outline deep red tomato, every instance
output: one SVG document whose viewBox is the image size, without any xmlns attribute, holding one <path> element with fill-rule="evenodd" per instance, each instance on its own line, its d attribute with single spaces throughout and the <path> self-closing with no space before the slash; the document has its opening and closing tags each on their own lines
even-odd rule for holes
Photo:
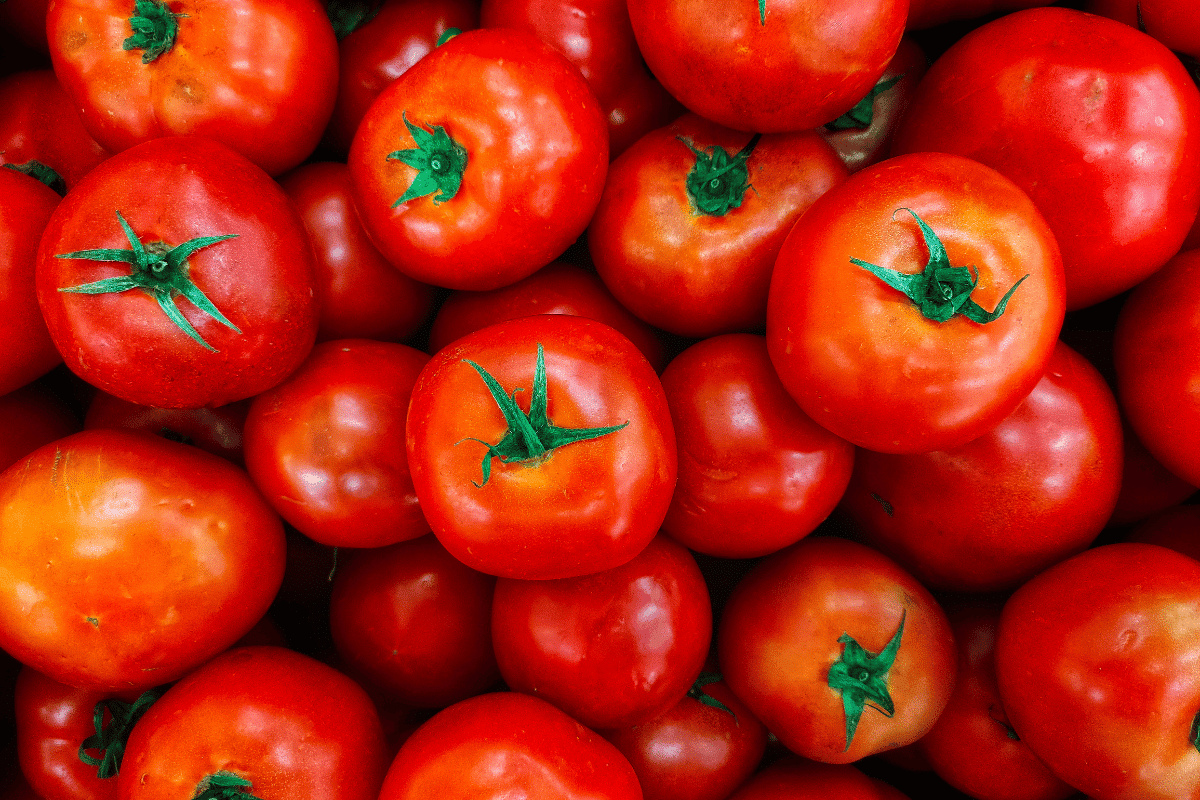
<svg viewBox="0 0 1200 800">
<path fill-rule="evenodd" d="M 766 767 L 730 796 L 728 800 L 824 800 L 835 797 L 841 800 L 907 800 L 905 795 L 875 779 L 869 777 L 853 766 L 816 763 L 793 758 L 785 758 Z"/>
<path fill-rule="evenodd" d="M 41 446 L 80 430 L 79 421 L 70 407 L 38 381 L 0 396 L 0 471 L 28 455 Z"/>
<path fill-rule="evenodd" d="M 1194 4 L 1177 2 L 1173 0 L 1088 0 L 1084 7 L 1086 11 L 1120 21 L 1143 31 L 1174 51 L 1195 58 L 1200 58 L 1200 8 Z"/>
<path fill-rule="evenodd" d="M 774 372 L 763 337 L 749 334 L 730 334 L 703 340 L 679 354 L 661 375 L 679 447 L 678 481 L 662 529 L 692 550 L 726 558 L 749 558 L 765 555 L 790 545 L 814 530 L 835 508 L 849 481 L 855 458 L 855 447 L 815 423 L 797 406 Z"/>
<path fill-rule="evenodd" d="M 881 452 L 918 453 L 955 447 L 981 435 L 1009 415 L 1041 379 L 1065 317 L 1063 275 L 1056 240 L 1030 199 L 1011 181 L 986 166 L 958 156 L 928 153 L 892 158 L 858 172 L 816 200 L 787 236 L 771 278 L 766 335 L 771 358 L 786 388 L 814 421 L 863 448 Z"/>
<path fill-rule="evenodd" d="M 333 641 L 350 675 L 361 676 L 365 684 L 392 699 L 416 708 L 441 708 L 485 691 L 497 682 L 499 675 L 491 641 L 492 600 L 496 579 L 467 567 L 449 554 L 431 534 L 409 541 L 367 551 L 353 551 L 339 559 L 330 602 L 330 624 Z"/>
<path fill-rule="evenodd" d="M 761 330 L 764 324 L 771 272 L 777 253 L 793 224 L 815 199 L 846 178 L 847 171 L 834 151 L 813 131 L 752 137 L 689 114 L 642 137 L 611 166 L 601 201 L 588 228 L 587 243 L 597 271 L 615 297 L 638 317 L 662 329 L 685 336 L 702 337 L 728 332 Z"/>
<path fill-rule="evenodd" d="M 57 207 L 41 240 L 37 268 L 37 298 L 53 339 L 71 370 L 99 388 L 131 402 L 154 407 L 216 406 L 253 396 L 278 383 L 302 362 L 314 343 L 318 313 L 313 287 L 313 257 L 304 226 L 286 195 L 263 171 L 216 141 L 189 137 L 155 139 L 120 153 L 92 171 Z"/>
<path fill-rule="evenodd" d="M 1050 0 L 910 0 L 907 28 L 911 30 L 926 29 L 953 21 L 972 20 L 995 14 L 1050 4 Z"/>
<path fill-rule="evenodd" d="M 394 268 L 373 245 L 363 229 L 353 205 L 348 166 L 335 162 L 314 162 L 303 165 L 281 177 L 279 183 L 300 212 L 316 257 L 315 284 L 320 310 L 317 341 L 347 338 L 361 338 L 399 342 L 411 338 L 431 316 L 434 303 L 434 288 L 410 278 Z"/>
<path fill-rule="evenodd" d="M 1124 541 L 1146 543 L 1164 546 L 1200 561 L 1200 505 L 1172 505 L 1155 513 L 1143 520 L 1128 533 Z"/>
<path fill-rule="evenodd" d="M 360 124 L 348 158 L 361 222 L 381 251 L 397 268 L 419 281 L 455 289 L 487 290 L 513 283 L 555 259 L 582 233 L 599 200 L 608 165 L 607 129 L 599 104 L 576 67 L 529 32 L 503 29 L 466 31 L 443 44 L 389 85 L 377 98 Z"/>
<path fill-rule="evenodd" d="M 1124 462 L 1122 470 L 1122 480 L 1117 502 L 1109 522 L 1109 526 L 1123 526 L 1138 522 L 1157 512 L 1183 502 L 1197 492 L 1197 487 L 1183 480 L 1170 471 L 1149 452 L 1128 423 L 1123 419 Z"/>
<path fill-rule="evenodd" d="M 1057 776 L 1097 800 L 1137 797 L 1147 800 L 1193 800 L 1200 797 L 1200 750 L 1197 745 L 1200 704 L 1200 676 L 1195 667 L 1200 655 L 1200 562 L 1163 547 L 1137 543 L 1117 543 L 1094 548 L 1050 568 L 1019 588 L 1004 606 L 998 627 L 995 659 L 1000 698 L 1016 733 Z"/>
<path fill-rule="evenodd" d="M 195 446 L 243 466 L 243 431 L 250 404 L 248 399 L 234 402 L 214 408 L 210 407 L 191 409 L 163 409 L 134 404 L 101 391 L 96 391 L 88 405 L 83 427 L 87 429 L 102 428 L 125 428 L 144 431 L 172 440 Z"/>
<path fill-rule="evenodd" d="M 56 0 L 50 4 L 46 22 L 54 71 L 81 114 L 85 128 L 100 144 L 115 153 L 153 138 L 167 136 L 201 136 L 219 141 L 274 175 L 300 164 L 314 149 L 329 119 L 337 89 L 337 42 L 323 5 L 317 0 L 169 0 Z"/>
<path fill-rule="evenodd" d="M 197 790 L 232 786 L 249 796 L 295 800 L 375 800 L 387 767 L 388 751 L 376 709 L 364 691 L 348 677 L 305 655 L 281 647 L 259 646 L 231 649 L 196 670 L 172 687 L 145 713 L 131 734 L 118 780 L 120 800 L 155 800 L 159 798 L 196 796 Z M 232 789 L 216 798 L 240 798 Z"/>
<path fill-rule="evenodd" d="M 500 323 L 467 335 L 437 353 L 418 377 L 406 420 L 408 460 L 420 505 L 435 534 L 451 554 L 473 568 L 490 574 L 527 579 L 563 578 L 598 572 L 628 562 L 652 540 L 665 515 L 676 480 L 676 444 L 668 408 L 657 374 L 630 341 L 605 324 L 567 315 L 542 315 Z"/>
<path fill-rule="evenodd" d="M 42 447 L 0 474 L 0 645 L 22 661 L 68 686 L 122 690 L 144 688 L 172 681 L 235 642 L 263 616 L 281 583 L 284 563 L 283 526 L 245 474 L 231 463 L 195 448 L 141 433 L 115 430 L 83 431 Z"/>
<path fill-rule="evenodd" d="M 252 479 L 282 517 L 304 534 L 324 544 L 349 547 L 377 547 L 422 536 L 430 530 L 418 504 L 404 448 L 405 416 L 414 384 L 429 356 L 403 344 L 350 339 L 325 342 L 315 347 L 306 362 L 284 382 L 255 397 L 245 423 L 245 462 Z"/>
<path fill-rule="evenodd" d="M 642 794 L 635 775 L 627 760 L 608 742 L 544 700 L 515 692 L 484 694 L 455 704 L 437 714 L 412 734 L 399 751 L 388 772 L 378 800 L 428 800 L 432 798 L 496 798 L 519 797 L 525 800 L 641 800 Z"/>
<path fill-rule="evenodd" d="M 1200 208 L 1200 93 L 1177 57 L 1157 41 L 1129 26 L 1068 8 L 1037 8 L 1006 15 L 971 32 L 937 60 L 917 89 L 893 142 L 893 154 L 938 151 L 963 155 L 997 169 L 1027 193 L 1045 217 L 1061 248 L 1067 286 L 1067 308 L 1078 309 L 1117 295 L 1149 276 L 1178 251 Z"/>
<path fill-rule="evenodd" d="M 621 728 L 648 722 L 674 706 L 686 695 L 704 665 L 712 634 L 711 606 L 706 584 L 694 559 L 683 546 L 660 534 L 628 563 L 590 575 L 546 581 L 532 581 L 503 578 L 497 581 L 492 610 L 492 639 L 501 674 L 509 688 L 545 699 L 590 728 Z"/>
<path fill-rule="evenodd" d="M 759 562 L 737 585 L 723 608 L 717 639 L 721 669 L 729 686 L 786 747 L 804 757 L 828 763 L 848 763 L 874 753 L 914 742 L 927 732 L 947 704 L 956 679 L 955 642 L 944 612 L 924 587 L 887 557 L 861 544 L 833 537 L 810 537 Z"/>
<path fill-rule="evenodd" d="M 1105 527 L 1115 506 L 1122 478 L 1122 428 L 1115 397 L 1100 373 L 1084 358 L 1061 342 L 1056 347 L 1042 379 L 1012 414 L 982 436 L 956 448 L 924 454 L 894 455 L 860 451 L 841 506 L 855 522 L 864 542 L 893 557 L 931 589 L 970 592 L 1011 590 L 1043 570 L 1087 547 Z"/>
</svg>

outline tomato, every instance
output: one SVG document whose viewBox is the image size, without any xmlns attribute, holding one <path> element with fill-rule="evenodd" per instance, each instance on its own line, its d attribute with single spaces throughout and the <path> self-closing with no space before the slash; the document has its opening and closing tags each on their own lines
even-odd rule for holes
<svg viewBox="0 0 1200 800">
<path fill-rule="evenodd" d="M 1137 524 L 1125 537 L 1125 541 L 1160 545 L 1176 551 L 1200 561 L 1200 537 L 1196 536 L 1200 528 L 1200 505 L 1175 505 L 1163 509 L 1149 516 Z"/>
<path fill-rule="evenodd" d="M 855 456 L 854 446 L 814 423 L 797 405 L 784 388 L 772 366 L 763 337 L 748 334 L 729 334 L 700 341 L 678 355 L 661 375 L 679 447 L 678 481 L 662 530 L 693 550 L 727 558 L 748 558 L 766 555 L 792 544 L 813 531 L 834 509 L 849 483 Z"/>
<path fill-rule="evenodd" d="M 495 578 L 471 569 L 449 555 L 432 534 L 409 541 L 367 551 L 352 551 L 339 559 L 330 602 L 330 624 L 333 641 L 349 673 L 390 699 L 418 708 L 441 708 L 485 691 L 500 678 L 491 641 L 491 612 Z"/>
<path fill-rule="evenodd" d="M 347 338 L 362 338 L 397 342 L 409 339 L 419 330 L 433 312 L 434 290 L 396 270 L 370 242 L 354 210 L 348 169 L 344 164 L 332 162 L 310 162 L 280 177 L 280 184 L 296 206 L 306 227 L 316 258 L 315 287 L 320 309 L 317 341 Z"/>
<path fill-rule="evenodd" d="M 195 446 L 226 459 L 240 466 L 244 465 L 243 446 L 243 431 L 250 404 L 249 400 L 236 401 L 216 408 L 207 407 L 194 409 L 163 409 L 134 404 L 104 392 L 96 391 L 87 407 L 83 428 L 126 428 L 155 434 L 171 440 Z"/>
<path fill-rule="evenodd" d="M 1059 342 L 1041 380 L 1013 413 L 984 435 L 956 448 L 924 454 L 892 455 L 860 450 L 849 486 L 841 502 L 865 542 L 894 558 L 930 588 L 961 592 L 1009 591 L 1048 567 L 1088 547 L 1105 526 L 1115 506 L 1122 479 L 1122 429 L 1115 397 L 1098 370 L 1079 354 Z"/>
<path fill-rule="evenodd" d="M 1143 31 L 1173 50 L 1195 59 L 1200 57 L 1200 8 L 1188 3 L 1179 3 L 1172 0 L 1088 0 L 1084 7 L 1086 11 L 1120 21 Z"/>
<path fill-rule="evenodd" d="M 135 0 L 55 0 L 50 6 L 46 22 L 55 74 L 81 113 L 84 126 L 100 145 L 115 153 L 160 136 L 198 136 L 218 140 L 274 176 L 300 163 L 314 150 L 329 119 L 337 88 L 337 41 L 319 0 Z"/>
<path fill-rule="evenodd" d="M 1050 568 L 1019 588 L 1004 605 L 996 634 L 996 671 L 1000 695 L 1012 726 L 1028 746 L 1060 778 L 1096 800 L 1136 797 L 1148 800 L 1200 798 L 1200 752 L 1196 744 L 1200 706 L 1200 679 L 1194 667 L 1200 653 L 1200 562 L 1154 544 L 1119 543 L 1094 548 Z"/>
<path fill-rule="evenodd" d="M 841 800 L 908 800 L 899 791 L 868 776 L 853 766 L 816 763 L 792 758 L 785 758 L 764 768 L 730 796 L 728 800 L 820 800 L 836 796 Z"/>
<path fill-rule="evenodd" d="M 510 284 L 536 271 L 562 253 L 582 233 L 599 200 L 608 165 L 607 131 L 599 104 L 576 67 L 528 32 L 502 29 L 467 31 L 443 44 L 388 86 L 377 98 L 361 122 L 350 150 L 349 163 L 359 215 L 372 240 L 393 265 L 416 280 L 453 289 L 487 290 Z"/>
<path fill-rule="evenodd" d="M 862 170 L 817 199 L 788 235 L 775 264 L 768 302 L 767 337 L 770 356 L 786 388 L 812 420 L 863 448 L 888 453 L 919 453 L 956 447 L 983 434 L 1012 412 L 1043 376 L 1064 319 L 1063 273 L 1056 241 L 1034 204 L 1015 184 L 986 166 L 958 156 L 928 153 L 893 158 Z"/>
<path fill-rule="evenodd" d="M 1109 526 L 1121 526 L 1139 522 L 1157 512 L 1183 502 L 1196 493 L 1197 487 L 1183 480 L 1170 471 L 1150 453 L 1127 422 L 1123 419 L 1124 459 L 1121 487 L 1113 513 L 1109 520 Z"/>
<path fill-rule="evenodd" d="M 925 588 L 887 557 L 861 544 L 833 537 L 809 537 L 762 560 L 738 583 L 724 607 L 717 636 L 720 665 L 729 687 L 788 749 L 806 758 L 828 763 L 848 763 L 874 753 L 914 742 L 927 732 L 947 704 L 956 679 L 955 642 L 944 612 Z"/>
<path fill-rule="evenodd" d="M 899 44 L 908 10 L 908 0 L 759 0 L 758 4 L 736 0 L 677 2 L 670 0 L 646 0 L 628 3 L 634 34 L 652 73 L 691 111 L 726 127 L 765 133 L 808 130 L 820 126 L 850 109 L 874 86 Z"/>
<path fill-rule="evenodd" d="M 751 137 L 690 114 L 645 135 L 612 164 L 601 201 L 588 228 L 587 244 L 597 271 L 615 297 L 641 319 L 670 332 L 693 338 L 763 328 L 771 271 L 776 255 L 791 227 L 816 198 L 846 178 L 847 171 L 831 148 L 813 131 Z"/>
<path fill-rule="evenodd" d="M 422 371 L 413 390 L 406 423 L 408 460 L 420 505 L 435 534 L 450 553 L 475 569 L 494 575 L 530 579 L 562 578 L 597 572 L 628 562 L 652 540 L 665 514 L 676 479 L 676 444 L 667 404 L 657 375 L 632 343 L 603 323 L 566 315 L 543 315 L 502 322 L 467 335 L 437 353 Z"/>
<path fill-rule="evenodd" d="M 907 24 L 909 30 L 927 29 L 954 21 L 978 19 L 990 15 L 1039 6 L 1049 5 L 1048 0 L 910 0 L 909 14 Z"/>
<path fill-rule="evenodd" d="M 226 461 L 201 450 L 140 433 L 114 430 L 84 431 L 43 446 L 0 475 L 0 647 L 57 681 L 76 687 L 120 690 L 144 688 L 172 681 L 235 642 L 263 616 L 281 583 L 284 561 L 283 526 L 244 473 Z"/>
<path fill-rule="evenodd" d="M 486 798 L 519 797 L 529 800 L 639 800 L 643 797 L 630 763 L 608 742 L 544 700 L 519 693 L 504 692 L 480 695 L 444 709 L 415 731 L 402 746 L 388 772 L 378 800 L 426 800 L 434 797 L 457 798 Z"/>
<path fill-rule="evenodd" d="M 418 503 L 404 449 L 405 415 L 414 382 L 429 356 L 406 345 L 365 340 L 336 340 L 317 345 L 302 366 L 283 383 L 258 395 L 251 405 L 245 427 L 245 465 L 256 484 L 282 517 L 304 534 L 324 544 L 349 547 L 375 547 L 415 538 L 430 532 Z"/>
<path fill-rule="evenodd" d="M 37 268 L 37 297 L 54 343 L 72 371 L 99 388 L 131 402 L 154 407 L 218 406 L 255 395 L 283 380 L 307 355 L 315 339 L 318 312 L 313 293 L 313 258 L 304 227 L 284 192 L 261 170 L 216 141 L 178 136 L 153 140 L 120 153 L 92 171 L 57 207 L 41 240 Z"/>
<path fill-rule="evenodd" d="M 262 646 L 228 650 L 171 687 L 141 718 L 130 737 L 118 782 L 120 800 L 193 796 L 198 790 L 229 785 L 257 798 L 286 797 L 295 800 L 375 800 L 389 756 L 377 712 L 365 692 L 345 675 L 307 656 L 280 647 Z M 232 792 L 217 797 L 238 797 Z"/>
<path fill-rule="evenodd" d="M 939 58 L 918 87 L 893 142 L 894 155 L 934 150 L 966 156 L 996 169 L 1026 191 L 1046 219 L 1061 248 L 1067 286 L 1067 308 L 1080 309 L 1121 293 L 1148 277 L 1178 251 L 1200 207 L 1200 93 L 1175 55 L 1150 37 L 1120 23 L 1067 8 L 1041 8 L 1015 12 L 976 29 Z"/>
<path fill-rule="evenodd" d="M 497 581 L 492 610 L 492 638 L 501 674 L 508 688 L 545 699 L 591 729 L 618 728 L 646 723 L 679 703 L 697 678 L 708 653 L 713 623 L 709 595 L 698 566 L 685 548 L 667 537 L 657 536 L 629 562 L 594 574 L 548 581 L 532 581 L 502 578 Z"/>
<path fill-rule="evenodd" d="M 28 455 L 41 446 L 74 433 L 81 428 L 78 419 L 64 401 L 51 392 L 42 383 L 36 382 L 0 396 L 0 471 Z"/>
</svg>

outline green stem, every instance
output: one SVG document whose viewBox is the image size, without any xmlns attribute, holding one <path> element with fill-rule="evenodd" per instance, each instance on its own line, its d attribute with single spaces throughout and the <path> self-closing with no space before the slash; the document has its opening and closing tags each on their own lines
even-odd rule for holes
<svg viewBox="0 0 1200 800">
<path fill-rule="evenodd" d="M 747 144 L 735 154 L 731 155 L 722 147 L 714 146 L 704 150 L 697 148 L 694 143 L 681 136 L 675 137 L 695 155 L 695 160 L 685 179 L 685 186 L 695 214 L 710 216 L 724 216 L 733 208 L 740 207 L 746 193 L 751 187 L 747 162 L 761 138 L 761 134 L 754 134 Z"/>
<path fill-rule="evenodd" d="M 38 180 L 61 196 L 65 196 L 67 189 L 65 181 L 59 173 L 52 168 L 36 160 L 31 160 L 21 164 L 6 163 L 3 166 L 31 177 Z"/>
<path fill-rule="evenodd" d="M 144 51 L 141 58 L 143 64 L 150 63 L 172 48 L 178 29 L 178 19 L 187 15 L 173 13 L 163 0 L 135 0 L 135 13 L 129 20 L 133 35 L 124 40 L 122 46 L 125 51 L 140 49 Z"/>
<path fill-rule="evenodd" d="M 191 800 L 261 800 L 250 793 L 253 787 L 251 781 L 242 778 L 233 773 L 222 770 L 207 777 L 198 785 L 197 792 Z"/>
</svg>

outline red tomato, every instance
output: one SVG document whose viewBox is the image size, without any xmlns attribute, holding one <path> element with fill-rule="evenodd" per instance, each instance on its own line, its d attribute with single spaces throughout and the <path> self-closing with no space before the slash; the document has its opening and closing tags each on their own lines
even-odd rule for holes
<svg viewBox="0 0 1200 800">
<path fill-rule="evenodd" d="M 195 409 L 161 409 L 135 404 L 97 390 L 89 403 L 84 421 L 84 429 L 107 428 L 124 428 L 143 431 L 161 436 L 170 440 L 192 445 L 243 466 L 243 431 L 250 404 L 249 400 L 236 401 L 216 408 L 207 407 Z"/>
<path fill-rule="evenodd" d="M 853 766 L 824 764 L 785 758 L 766 767 L 730 796 L 728 800 L 824 800 L 835 797 L 841 800 L 908 800 L 900 791 L 866 775 Z"/>
<path fill-rule="evenodd" d="M 910 0 L 909 14 L 907 24 L 908 30 L 918 30 L 930 28 L 950 22 L 964 20 L 972 20 L 992 15 L 1026 8 L 1049 5 L 1051 0 Z"/>
<path fill-rule="evenodd" d="M 667 509 L 676 478 L 676 445 L 669 412 L 658 377 L 637 349 L 614 329 L 592 320 L 565 315 L 542 315 L 500 323 L 465 336 L 437 353 L 418 377 L 407 416 L 408 460 L 420 505 L 435 534 L 450 553 L 475 569 L 500 576 L 531 579 L 562 578 L 597 572 L 628 562 L 654 537 Z"/>
<path fill-rule="evenodd" d="M 1094 548 L 1050 568 L 1021 587 L 1005 604 L 999 623 L 996 644 L 996 669 L 1000 695 L 1012 726 L 1028 746 L 1060 778 L 1097 800 L 1137 797 L 1147 800 L 1186 800 L 1200 797 L 1200 752 L 1197 748 L 1197 715 L 1200 708 L 1200 675 L 1194 667 L 1200 657 L 1200 562 L 1154 544 L 1119 543 Z"/>
<path fill-rule="evenodd" d="M 619 728 L 645 723 L 670 709 L 684 697 L 699 674 L 708 653 L 712 629 L 711 603 L 702 574 L 687 549 L 665 536 L 657 536 L 628 563 L 591 575 L 547 581 L 531 581 L 502 578 L 497 582 L 492 609 L 492 638 L 501 674 L 510 689 L 544 698 L 590 728 Z"/>
<path fill-rule="evenodd" d="M 844 763 L 916 741 L 928 731 L 946 705 L 954 685 L 956 668 L 954 641 L 944 612 L 925 588 L 890 559 L 863 545 L 832 537 L 810 537 L 759 562 L 737 585 L 723 609 L 717 639 L 721 669 L 729 686 L 787 748 L 807 758 L 828 763 Z"/>
<path fill-rule="evenodd" d="M 241 647 L 225 652 L 171 687 L 144 715 L 132 732 L 118 781 L 120 800 L 154 800 L 158 798 L 193 796 L 199 787 L 233 786 L 251 796 L 295 800 L 375 800 L 387 765 L 388 753 L 377 711 L 364 691 L 345 675 L 311 658 L 278 646 Z M 217 797 L 238 797 L 231 792 Z"/>
<path fill-rule="evenodd" d="M 1086 11 L 1120 21 L 1145 32 L 1175 52 L 1184 54 L 1194 59 L 1200 58 L 1200 8 L 1191 3 L 1182 3 L 1175 0 L 1088 0 L 1084 7 Z"/>
<path fill-rule="evenodd" d="M 82 114 L 84 126 L 99 143 L 114 153 L 160 136 L 198 136 L 215 139 L 274 175 L 300 164 L 314 149 L 329 119 L 337 89 L 337 42 L 322 4 L 316 0 L 137 0 L 55 0 L 50 6 L 46 22 L 55 74 Z"/>
<path fill-rule="evenodd" d="M 1166 547 L 1200 561 L 1200 505 L 1176 505 L 1162 509 L 1143 520 L 1127 534 L 1124 541 L 1154 544 Z"/>
<path fill-rule="evenodd" d="M 678 481 L 662 529 L 692 550 L 726 558 L 749 558 L 769 554 L 795 542 L 814 530 L 834 509 L 849 482 L 856 448 L 810 420 L 788 394 L 772 367 L 764 338 L 748 334 L 730 334 L 703 340 L 678 355 L 661 375 L 671 413 L 679 450 Z"/>
<path fill-rule="evenodd" d="M 847 171 L 831 147 L 812 131 L 751 137 L 690 114 L 644 136 L 612 164 L 601 201 L 588 228 L 588 246 L 597 271 L 615 297 L 641 319 L 672 333 L 694 337 L 763 328 L 771 272 L 777 253 L 793 224 L 815 199 L 846 178 Z"/>
<path fill-rule="evenodd" d="M 449 555 L 433 536 L 428 536 L 369 551 L 353 551 L 339 559 L 330 602 L 330 624 L 333 641 L 349 672 L 391 699 L 417 708 L 441 708 L 480 693 L 497 683 L 499 676 L 491 641 L 492 600 L 496 579 L 471 569 Z"/>
<path fill-rule="evenodd" d="M 405 416 L 413 386 L 429 356 L 406 345 L 365 340 L 339 340 L 318 344 L 303 365 L 284 382 L 254 398 L 245 425 L 245 467 L 264 495 L 286 521 L 314 540 L 333 546 L 376 547 L 419 537 L 430 531 L 420 509 L 404 448 Z"/>
<path fill-rule="evenodd" d="M 380 250 L 399 269 L 417 280 L 454 289 L 487 290 L 504 286 L 529 275 L 561 254 L 583 231 L 599 200 L 608 164 L 607 131 L 599 105 L 577 68 L 530 33 L 500 28 L 464 32 L 437 48 L 383 91 L 362 119 L 348 157 L 358 210 L 364 226 Z"/>
<path fill-rule="evenodd" d="M 525 800 L 641 800 L 642 796 L 635 774 L 627 761 L 612 745 L 544 700 L 518 693 L 505 692 L 480 695 L 448 707 L 416 730 L 400 749 L 387 774 L 379 800 L 427 800 L 439 797 L 486 798 L 519 797 Z"/>
<path fill-rule="evenodd" d="M 48 51 L 45 21 L 49 0 L 20 0 L 16 2 L 5 2 L 0 5 L 0 29 L 15 33 L 24 44 L 43 53 Z"/>
<path fill-rule="evenodd" d="M 318 312 L 313 293 L 313 257 L 302 222 L 284 192 L 264 172 L 221 144 L 206 139 L 180 137 L 152 140 L 112 157 L 90 173 L 59 205 L 46 228 L 38 254 L 37 297 L 54 342 L 70 369 L 97 387 L 131 402 L 158 408 L 216 406 L 253 396 L 278 383 L 302 362 L 314 343 Z"/>
<path fill-rule="evenodd" d="M 296 206 L 307 230 L 316 257 L 315 288 L 320 308 L 317 341 L 347 338 L 362 338 L 397 342 L 409 339 L 422 327 L 433 311 L 434 295 L 432 287 L 414 280 L 395 269 L 372 244 L 363 229 L 353 205 L 348 166 L 333 162 L 313 162 L 302 166 L 280 178 L 280 184 Z"/>
<path fill-rule="evenodd" d="M 1111 20 L 1067 8 L 1037 8 L 1010 14 L 976 29 L 939 58 L 918 87 L 893 142 L 893 154 L 935 151 L 964 155 L 996 169 L 1026 191 L 1046 219 L 1061 248 L 1067 286 L 1067 308 L 1076 310 L 1116 295 L 1148 277 L 1178 251 L 1200 207 L 1200 93 L 1177 57 L 1151 37 Z"/>
<path fill-rule="evenodd" d="M 80 429 L 79 420 L 63 400 L 48 390 L 43 384 L 36 382 L 0 396 L 0 471 L 28 455 L 41 446 L 74 433 Z"/>
<path fill-rule="evenodd" d="M 1039 211 L 1016 185 L 988 167 L 958 156 L 927 152 L 889 160 L 860 171 L 818 199 L 790 232 L 776 262 L 769 295 L 767 337 L 770 356 L 785 386 L 806 413 L 824 427 L 866 449 L 892 453 L 919 453 L 955 447 L 978 437 L 1011 413 L 1042 377 L 1064 319 L 1063 275 L 1057 246 Z"/>
<path fill-rule="evenodd" d="M 281 583 L 284 561 L 283 525 L 242 471 L 224 460 L 194 448 L 140 433 L 112 430 L 83 431 L 42 447 L 0 474 L 0 646 L 24 662 L 58 681 L 77 687 L 121 690 L 144 688 L 174 680 L 232 644 L 263 616 Z"/>
<path fill-rule="evenodd" d="M 1138 522 L 1157 512 L 1183 502 L 1196 493 L 1197 487 L 1183 480 L 1170 471 L 1150 453 L 1127 422 L 1123 420 L 1124 460 L 1121 485 L 1116 505 L 1108 523 L 1111 526 L 1122 526 Z"/>
</svg>

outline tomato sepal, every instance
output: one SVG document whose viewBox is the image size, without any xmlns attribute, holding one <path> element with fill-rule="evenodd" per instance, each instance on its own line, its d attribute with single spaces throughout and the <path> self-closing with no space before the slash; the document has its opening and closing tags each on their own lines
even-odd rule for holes
<svg viewBox="0 0 1200 800">
<path fill-rule="evenodd" d="M 746 191 L 752 188 L 746 163 L 762 135 L 756 133 L 745 146 L 731 157 L 723 147 L 713 146 L 704 151 L 697 148 L 691 140 L 682 136 L 675 137 L 681 142 L 697 157 L 685 180 L 685 187 L 695 215 L 724 216 L 733 208 L 740 207 Z"/>
<path fill-rule="evenodd" d="M 888 717 L 894 716 L 895 709 L 888 685 L 888 674 L 894 662 L 900 646 L 905 622 L 906 611 L 902 611 L 900 622 L 896 632 L 878 655 L 867 651 L 848 633 L 844 633 L 836 640 L 843 645 L 843 654 L 830 668 L 826 678 L 829 687 L 840 693 L 846 718 L 846 744 L 843 753 L 849 750 L 860 719 L 868 704 Z"/>
<path fill-rule="evenodd" d="M 252 787 L 252 782 L 233 773 L 223 770 L 209 776 L 201 783 L 199 788 L 203 787 L 203 791 L 197 794 L 193 800 L 261 800 L 249 792 Z"/>
<path fill-rule="evenodd" d="M 122 48 L 127 51 L 139 49 L 144 51 L 140 59 L 144 65 L 152 62 L 173 47 L 178 28 L 178 18 L 188 15 L 173 13 L 164 1 L 158 0 L 135 0 L 135 13 L 129 20 L 133 34 L 122 42 Z"/>
<path fill-rule="evenodd" d="M 416 148 L 393 151 L 386 156 L 386 160 L 398 160 L 418 171 L 408 188 L 393 204 L 393 208 L 409 201 L 430 195 L 435 206 L 455 197 L 461 185 L 463 174 L 468 162 L 468 154 L 465 148 L 451 137 L 443 126 L 433 125 L 427 130 L 410 122 L 404 110 L 402 120 L 416 143 Z"/>
<path fill-rule="evenodd" d="M 78 751 L 78 757 L 83 763 L 97 768 L 97 777 L 103 780 L 114 777 L 118 774 L 128 739 L 133 727 L 151 705 L 159 699 L 165 691 L 165 687 L 157 687 L 143 692 L 131 704 L 118 698 L 109 698 L 99 701 L 94 708 L 93 724 L 96 732 L 83 740 Z M 104 726 L 104 716 L 106 709 L 112 717 L 108 726 Z M 89 750 L 100 751 L 102 756 L 97 758 L 89 754 Z"/>
</svg>

